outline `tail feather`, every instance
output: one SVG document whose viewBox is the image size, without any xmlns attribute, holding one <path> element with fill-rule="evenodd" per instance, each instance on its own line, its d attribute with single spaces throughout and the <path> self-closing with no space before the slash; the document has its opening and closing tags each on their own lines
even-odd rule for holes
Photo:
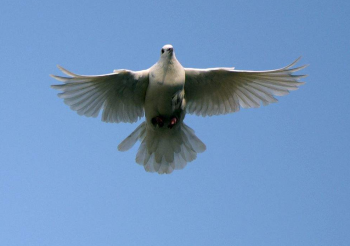
<svg viewBox="0 0 350 246">
<path fill-rule="evenodd" d="M 118 150 L 121 151 L 126 151 L 130 149 L 137 141 L 137 140 L 141 139 L 143 140 L 145 136 L 146 130 L 146 122 L 144 122 L 138 126 L 129 136 L 118 145 Z"/>
<path fill-rule="evenodd" d="M 190 145 L 193 149 L 195 152 L 200 153 L 204 152 L 206 149 L 206 147 L 204 143 L 199 140 L 195 133 L 193 129 L 184 124 L 184 132 L 186 132 L 186 136 L 188 140 Z"/>
<path fill-rule="evenodd" d="M 142 141 L 135 159 L 137 163 L 144 166 L 145 170 L 149 172 L 157 172 L 161 174 L 166 173 L 170 173 L 174 170 L 183 169 L 187 163 L 196 159 L 198 153 L 205 151 L 206 147 L 204 143 L 197 138 L 193 130 L 183 123 L 176 129 L 165 129 L 159 130 L 147 129 L 147 125 L 144 121 L 140 126 L 136 128 L 134 132 L 129 135 L 117 148 L 121 151 L 125 151 L 131 148 L 135 144 L 137 140 Z"/>
</svg>

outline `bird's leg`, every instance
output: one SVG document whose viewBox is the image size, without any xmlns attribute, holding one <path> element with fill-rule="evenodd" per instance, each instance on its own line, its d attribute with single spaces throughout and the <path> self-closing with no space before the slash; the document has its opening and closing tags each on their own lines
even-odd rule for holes
<svg viewBox="0 0 350 246">
<path fill-rule="evenodd" d="M 170 122 L 168 126 L 168 128 L 170 128 L 171 129 L 175 124 L 176 126 L 177 120 L 177 118 L 176 117 L 172 117 L 170 120 Z"/>
<path fill-rule="evenodd" d="M 155 127 L 160 127 L 160 128 L 164 126 L 164 121 L 163 117 L 159 116 L 157 116 L 153 118 L 152 119 L 151 121 L 152 123 Z"/>
</svg>

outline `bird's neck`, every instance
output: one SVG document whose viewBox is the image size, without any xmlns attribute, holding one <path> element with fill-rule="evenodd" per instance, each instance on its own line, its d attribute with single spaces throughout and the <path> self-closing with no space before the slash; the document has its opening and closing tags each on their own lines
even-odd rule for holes
<svg viewBox="0 0 350 246">
<path fill-rule="evenodd" d="M 173 54 L 170 56 L 165 58 L 161 58 L 158 63 L 162 65 L 163 67 L 172 66 L 174 64 L 178 63 L 177 59 L 176 58 L 175 54 Z"/>
</svg>

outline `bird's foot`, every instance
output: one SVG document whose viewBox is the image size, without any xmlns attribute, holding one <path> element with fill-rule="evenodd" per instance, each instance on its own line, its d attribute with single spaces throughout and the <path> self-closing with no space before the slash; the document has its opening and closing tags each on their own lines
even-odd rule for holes
<svg viewBox="0 0 350 246">
<path fill-rule="evenodd" d="M 163 117 L 159 116 L 157 116 L 153 118 L 152 119 L 151 121 L 152 123 L 155 127 L 160 127 L 160 128 L 164 126 L 164 121 Z"/>
<path fill-rule="evenodd" d="M 168 128 L 171 128 L 169 129 L 173 128 L 174 124 L 175 126 L 177 122 L 177 118 L 176 117 L 172 117 L 170 120 L 170 122 L 168 126 Z"/>
</svg>

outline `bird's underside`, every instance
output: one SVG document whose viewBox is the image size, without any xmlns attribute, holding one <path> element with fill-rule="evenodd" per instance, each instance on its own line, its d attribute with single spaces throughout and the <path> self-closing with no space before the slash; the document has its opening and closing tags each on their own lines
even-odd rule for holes
<svg viewBox="0 0 350 246">
<path fill-rule="evenodd" d="M 162 173 L 170 173 L 176 169 L 181 169 L 196 158 L 197 154 L 203 152 L 206 148 L 202 141 L 197 138 L 193 130 L 183 122 L 186 113 L 207 116 L 231 113 L 238 111 L 241 107 L 245 108 L 258 107 L 262 104 L 267 105 L 277 101 L 276 96 L 284 96 L 304 83 L 298 81 L 306 75 L 296 75 L 292 74 L 307 66 L 293 67 L 299 59 L 284 68 L 265 71 L 246 71 L 229 68 L 196 69 L 188 68 L 183 68 L 176 58 L 172 45 L 166 45 L 162 48 L 160 60 L 149 69 L 140 71 L 116 70 L 112 73 L 103 75 L 89 76 L 75 74 L 61 67 L 58 68 L 69 77 L 64 77 L 52 75 L 55 79 L 62 81 L 62 85 L 55 85 L 51 87 L 62 91 L 58 96 L 77 113 L 89 117 L 97 117 L 102 110 L 102 120 L 106 122 L 135 122 L 146 115 L 146 120 L 137 127 L 117 148 L 121 151 L 125 151 L 131 148 L 137 141 L 141 142 L 136 158 L 136 162 L 144 166 L 146 171 Z"/>
</svg>

